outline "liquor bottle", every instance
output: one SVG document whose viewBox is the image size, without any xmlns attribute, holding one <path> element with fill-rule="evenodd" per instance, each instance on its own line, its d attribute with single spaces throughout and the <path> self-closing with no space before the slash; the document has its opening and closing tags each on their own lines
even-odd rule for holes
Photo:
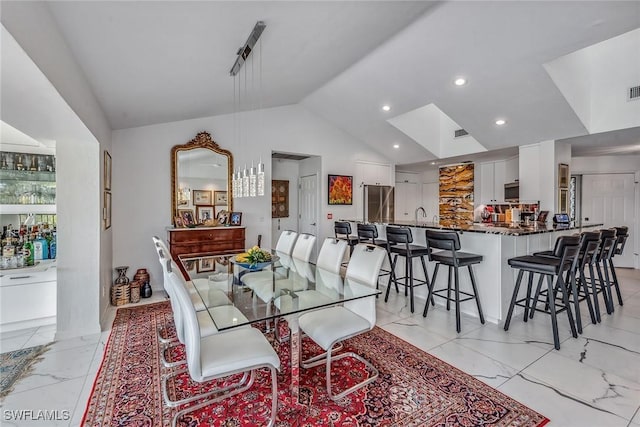
<svg viewBox="0 0 640 427">
<path fill-rule="evenodd" d="M 25 242 L 24 242 L 22 251 L 23 257 L 23 262 L 25 266 L 30 266 L 34 265 L 34 246 L 33 244 L 27 236 Z"/>
<path fill-rule="evenodd" d="M 42 238 L 42 236 L 39 232 L 36 238 L 33 243 L 34 247 L 34 259 L 39 260 L 48 259 L 48 245 L 46 239 Z"/>
<path fill-rule="evenodd" d="M 55 259 L 57 255 L 57 241 L 56 232 L 53 232 L 52 241 L 51 239 L 50 248 L 50 257 L 51 259 Z"/>
</svg>

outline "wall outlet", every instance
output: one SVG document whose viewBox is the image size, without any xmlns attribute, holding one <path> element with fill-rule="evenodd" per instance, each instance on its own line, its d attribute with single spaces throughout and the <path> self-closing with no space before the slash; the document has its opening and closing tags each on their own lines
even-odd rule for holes
<svg viewBox="0 0 640 427">
<path fill-rule="evenodd" d="M 327 213 L 327 219 L 332 219 L 333 217 L 332 213 Z"/>
</svg>

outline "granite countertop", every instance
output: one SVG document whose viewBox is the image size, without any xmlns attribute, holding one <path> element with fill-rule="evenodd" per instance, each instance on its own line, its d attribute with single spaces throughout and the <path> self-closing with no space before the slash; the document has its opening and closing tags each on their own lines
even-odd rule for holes
<svg viewBox="0 0 640 427">
<path fill-rule="evenodd" d="M 536 224 L 527 226 L 516 223 L 475 223 L 471 225 L 447 226 L 440 225 L 439 223 L 427 222 L 403 221 L 396 221 L 391 223 L 382 225 L 402 226 L 431 229 L 454 230 L 464 232 L 475 232 L 479 233 L 518 236 L 537 234 L 559 231 L 572 230 L 580 231 L 585 228 L 600 227 L 604 225 L 601 223 L 589 223 L 561 225 Z M 361 222 L 363 221 L 344 220 L 340 221 Z"/>
</svg>

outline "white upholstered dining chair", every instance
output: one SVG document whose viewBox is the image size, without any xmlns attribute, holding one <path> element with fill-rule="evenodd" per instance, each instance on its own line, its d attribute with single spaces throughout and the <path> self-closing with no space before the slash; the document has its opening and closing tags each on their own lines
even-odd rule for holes
<svg viewBox="0 0 640 427">
<path fill-rule="evenodd" d="M 170 271 L 168 276 L 183 317 L 185 345 L 188 373 L 192 380 L 200 383 L 230 376 L 239 373 L 244 373 L 239 382 L 227 386 L 211 389 L 204 393 L 177 401 L 169 398 L 167 382 L 173 377 L 186 370 L 180 370 L 163 380 L 163 394 L 167 406 L 175 406 L 201 400 L 197 404 L 187 407 L 176 414 L 172 423 L 174 427 L 179 419 L 185 414 L 210 405 L 247 390 L 253 385 L 257 369 L 266 368 L 270 370 L 272 389 L 272 405 L 268 426 L 274 426 L 277 409 L 277 372 L 281 366 L 278 355 L 261 332 L 253 327 L 234 329 L 203 337 L 200 332 L 197 314 L 187 291 L 174 271 Z"/>
<path fill-rule="evenodd" d="M 326 363 L 326 386 L 329 397 L 333 400 L 337 400 L 374 381 L 378 376 L 378 370 L 369 362 L 358 354 L 351 352 L 343 353 L 332 357 L 332 348 L 335 344 L 357 335 L 367 332 L 375 326 L 376 318 L 375 298 L 372 296 L 344 302 L 343 306 L 335 306 L 314 311 L 301 315 L 299 319 L 299 325 L 302 331 L 322 348 L 326 352 L 326 356 L 317 361 L 317 356 L 302 363 L 303 368 L 309 368 Z M 345 279 L 348 283 L 352 281 L 375 288 L 377 283 L 379 272 L 386 254 L 385 250 L 377 246 L 361 244 L 355 246 L 348 265 Z M 335 395 L 331 385 L 331 362 L 345 357 L 353 357 L 364 363 L 371 372 L 369 378 Z M 347 284 L 345 292 L 349 289 Z"/>
<path fill-rule="evenodd" d="M 286 263 L 287 259 L 291 254 L 294 248 L 298 236 L 297 232 L 290 230 L 286 230 L 281 233 L 275 248 L 276 253 L 281 259 L 279 265 L 285 268 L 285 272 L 288 267 Z M 253 284 L 266 280 L 271 280 L 273 272 L 269 271 L 258 271 L 256 272 L 251 272 L 243 275 L 241 279 L 242 283 L 251 288 Z"/>
</svg>

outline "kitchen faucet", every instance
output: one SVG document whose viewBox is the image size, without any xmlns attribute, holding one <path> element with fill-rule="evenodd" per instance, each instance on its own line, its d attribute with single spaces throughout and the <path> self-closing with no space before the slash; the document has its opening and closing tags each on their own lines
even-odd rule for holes
<svg viewBox="0 0 640 427">
<path fill-rule="evenodd" d="M 422 211 L 422 217 L 424 218 L 427 216 L 426 213 L 425 209 L 421 206 L 415 210 L 415 224 L 418 225 L 418 212 L 421 211 Z"/>
</svg>

